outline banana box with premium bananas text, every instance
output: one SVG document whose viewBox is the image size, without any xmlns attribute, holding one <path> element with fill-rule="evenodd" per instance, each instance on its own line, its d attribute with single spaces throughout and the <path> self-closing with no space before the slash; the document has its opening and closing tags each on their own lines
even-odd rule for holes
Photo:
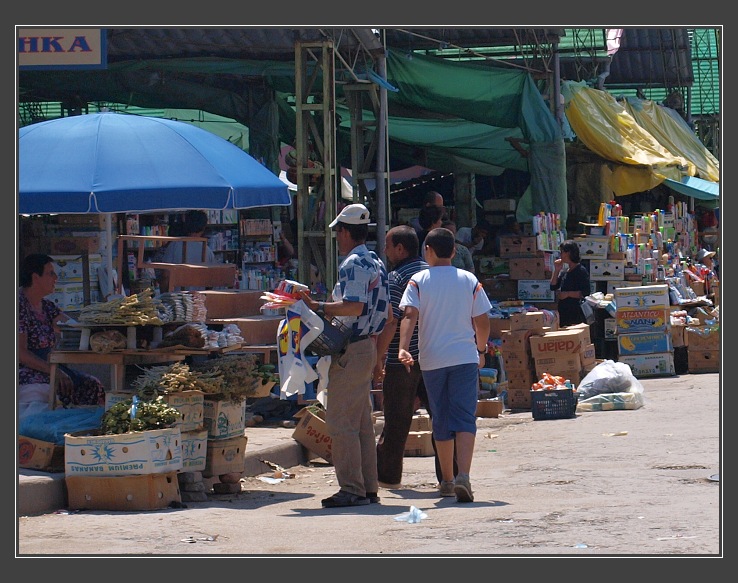
<svg viewBox="0 0 738 583">
<path fill-rule="evenodd" d="M 177 427 L 117 434 L 105 434 L 101 435 L 96 432 L 87 432 L 82 435 L 65 433 L 65 476 L 119 476 L 171 472 L 182 470 L 181 430 Z"/>
<path fill-rule="evenodd" d="M 617 338 L 618 342 L 618 354 L 623 355 L 646 354 L 672 352 L 673 348 L 671 341 L 671 336 L 662 332 L 647 332 L 645 333 L 623 334 L 618 334 Z"/>
<path fill-rule="evenodd" d="M 627 364 L 636 378 L 660 376 L 675 376 L 674 356 L 672 352 L 664 352 L 662 353 L 623 355 L 618 357 L 618 361 Z"/>
<path fill-rule="evenodd" d="M 665 284 L 656 284 L 652 285 L 631 287 L 620 287 L 615 289 L 615 302 L 618 310 L 626 308 L 648 309 L 661 308 L 670 309 L 669 286 Z"/>
</svg>

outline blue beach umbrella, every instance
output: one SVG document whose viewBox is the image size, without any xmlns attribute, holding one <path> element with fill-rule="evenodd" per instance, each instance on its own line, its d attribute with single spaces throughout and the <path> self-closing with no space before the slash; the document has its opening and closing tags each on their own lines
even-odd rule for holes
<svg viewBox="0 0 738 583">
<path fill-rule="evenodd" d="M 287 186 L 274 174 L 247 153 L 223 138 L 190 124 L 166 119 L 109 112 L 60 118 L 20 127 L 18 146 L 18 212 L 22 214 L 152 212 L 194 209 L 236 209 L 291 204 Z"/>
</svg>

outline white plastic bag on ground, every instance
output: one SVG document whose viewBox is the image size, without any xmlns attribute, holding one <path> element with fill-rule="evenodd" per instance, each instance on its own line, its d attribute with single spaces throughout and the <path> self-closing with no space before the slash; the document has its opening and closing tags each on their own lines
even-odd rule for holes
<svg viewBox="0 0 738 583">
<path fill-rule="evenodd" d="M 606 360 L 593 368 L 582 380 L 578 386 L 579 398 L 576 411 L 578 413 L 591 411 L 637 409 L 644 405 L 643 393 L 645 388 L 632 373 L 630 366 L 625 363 Z"/>
</svg>

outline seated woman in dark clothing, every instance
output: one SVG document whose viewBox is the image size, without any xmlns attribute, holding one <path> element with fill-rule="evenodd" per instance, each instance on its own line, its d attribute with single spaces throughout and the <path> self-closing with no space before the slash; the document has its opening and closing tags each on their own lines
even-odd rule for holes
<svg viewBox="0 0 738 583">
<path fill-rule="evenodd" d="M 580 262 L 580 251 L 577 243 L 572 240 L 566 240 L 559 245 L 561 257 L 554 262 L 554 270 L 550 282 L 550 290 L 558 290 L 558 307 L 560 326 L 568 326 L 586 322 L 580 306 L 581 301 L 591 293 L 589 272 Z"/>
<path fill-rule="evenodd" d="M 71 319 L 55 303 L 45 297 L 54 292 L 57 279 L 52 257 L 44 254 L 30 254 L 24 260 L 20 269 L 20 287 L 18 291 L 18 328 L 17 335 L 18 371 L 18 393 L 19 413 L 22 417 L 26 411 L 38 412 L 48 407 L 50 392 L 50 366 L 47 355 L 56 347 L 59 330 L 57 324 Z M 91 375 L 60 365 L 59 369 L 57 395 L 63 406 L 84 405 L 104 406 L 105 398 L 104 387 L 98 379 Z"/>
</svg>

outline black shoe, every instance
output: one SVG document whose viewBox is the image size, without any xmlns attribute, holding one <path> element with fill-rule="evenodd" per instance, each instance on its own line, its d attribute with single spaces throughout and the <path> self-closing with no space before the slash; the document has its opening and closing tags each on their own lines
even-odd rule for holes
<svg viewBox="0 0 738 583">
<path fill-rule="evenodd" d="M 321 501 L 323 508 L 329 508 L 359 506 L 368 505 L 371 503 L 369 498 L 340 490 L 337 493 Z"/>
<path fill-rule="evenodd" d="M 380 497 L 376 494 L 378 493 L 371 493 L 367 492 L 366 497 L 372 505 L 373 504 L 380 503 Z"/>
</svg>

